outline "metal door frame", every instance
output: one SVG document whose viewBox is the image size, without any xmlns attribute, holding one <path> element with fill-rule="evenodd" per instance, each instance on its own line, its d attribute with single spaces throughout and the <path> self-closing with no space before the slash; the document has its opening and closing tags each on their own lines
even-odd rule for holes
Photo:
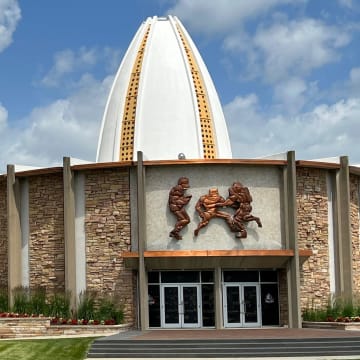
<svg viewBox="0 0 360 360">
<path fill-rule="evenodd" d="M 161 320 L 161 328 L 200 328 L 202 323 L 202 311 L 201 313 L 202 307 L 201 290 L 201 285 L 196 283 L 176 283 L 172 284 L 170 283 L 160 284 L 160 298 Z M 179 298 L 178 309 L 179 319 L 178 323 L 168 324 L 165 323 L 165 287 L 178 288 L 178 300 Z M 186 324 L 184 322 L 184 296 L 183 289 L 188 287 L 196 288 L 197 299 L 198 323 Z"/>
<path fill-rule="evenodd" d="M 261 327 L 261 306 L 260 287 L 259 283 L 250 282 L 246 283 L 233 282 L 223 283 L 223 304 L 224 326 L 225 328 L 238 327 Z M 226 292 L 227 287 L 237 287 L 239 292 L 240 310 L 240 323 L 228 323 L 227 300 L 227 290 Z M 258 321 L 253 323 L 246 323 L 245 320 L 244 287 L 248 287 L 256 287 L 256 297 L 257 305 L 256 303 L 257 311 L 257 317 Z"/>
</svg>

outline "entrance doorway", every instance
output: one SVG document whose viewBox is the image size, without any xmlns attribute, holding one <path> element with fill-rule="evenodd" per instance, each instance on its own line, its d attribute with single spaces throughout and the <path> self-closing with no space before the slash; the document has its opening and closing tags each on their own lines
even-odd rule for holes
<svg viewBox="0 0 360 360">
<path fill-rule="evenodd" d="M 200 312 L 201 308 L 200 297 L 200 285 L 180 284 L 175 285 L 162 285 L 161 297 L 162 327 L 167 328 L 189 328 L 200 327 Z"/>
<path fill-rule="evenodd" d="M 261 313 L 259 284 L 249 284 L 240 283 L 236 284 L 224 284 L 223 292 L 224 300 L 223 298 L 224 310 L 224 323 L 225 327 L 257 327 L 261 325 L 260 315 Z"/>
</svg>

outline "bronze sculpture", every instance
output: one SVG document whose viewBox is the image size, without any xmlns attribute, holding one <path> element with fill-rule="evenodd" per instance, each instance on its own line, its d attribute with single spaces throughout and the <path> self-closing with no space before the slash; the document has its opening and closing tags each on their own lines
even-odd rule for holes
<svg viewBox="0 0 360 360">
<path fill-rule="evenodd" d="M 206 226 L 212 218 L 217 217 L 226 219 L 230 215 L 226 213 L 221 211 L 220 212 L 216 204 L 225 202 L 225 200 L 219 193 L 217 188 L 210 188 L 209 193 L 200 197 L 195 207 L 196 210 L 200 216 L 201 220 L 197 227 L 194 231 L 194 235 L 197 236 L 200 229 Z"/>
<path fill-rule="evenodd" d="M 186 190 L 190 187 L 189 183 L 189 179 L 186 177 L 180 177 L 178 180 L 178 184 L 171 189 L 169 193 L 169 197 L 168 202 L 170 211 L 174 214 L 177 219 L 174 229 L 170 232 L 169 236 L 179 240 L 183 239 L 179 232 L 190 222 L 190 218 L 185 209 L 185 205 L 187 205 L 191 199 L 192 195 L 185 195 Z"/>
<path fill-rule="evenodd" d="M 229 194 L 228 198 L 224 201 L 216 204 L 217 207 L 222 207 L 227 206 L 235 209 L 235 213 L 233 215 L 227 214 L 227 217 L 225 219 L 229 226 L 231 231 L 236 233 L 237 238 L 247 238 L 247 232 L 244 223 L 251 221 L 255 221 L 259 227 L 263 227 L 261 221 L 259 217 L 256 217 L 251 214 L 252 208 L 251 204 L 252 198 L 248 188 L 244 186 L 239 182 L 234 182 L 232 186 L 229 189 Z"/>
</svg>

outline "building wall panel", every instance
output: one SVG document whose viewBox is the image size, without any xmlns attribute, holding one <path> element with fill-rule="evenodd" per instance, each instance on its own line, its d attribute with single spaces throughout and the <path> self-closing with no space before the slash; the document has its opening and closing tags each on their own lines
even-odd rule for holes
<svg viewBox="0 0 360 360">
<path fill-rule="evenodd" d="M 329 264 L 328 229 L 328 205 L 326 177 L 326 170 L 309 168 L 297 168 L 297 202 L 298 224 L 298 244 L 300 249 L 312 249 L 314 254 L 301 265 L 300 273 L 301 277 L 301 305 L 303 309 L 309 307 L 322 307 L 327 305 L 330 295 Z"/>
<path fill-rule="evenodd" d="M 64 216 L 63 193 L 63 181 L 62 174 L 48 174 L 29 177 L 29 279 L 31 289 L 38 286 L 45 287 L 48 292 L 65 290 L 65 280 L 64 235 Z"/>
<path fill-rule="evenodd" d="M 125 322 L 134 323 L 135 319 L 134 296 L 134 276 L 132 271 L 125 268 L 124 260 L 121 256 L 121 252 L 130 250 L 131 242 L 130 205 L 129 173 L 128 169 L 107 169 L 86 172 L 85 191 L 85 223 L 86 245 L 86 275 L 87 289 L 106 294 L 112 294 L 118 297 L 124 306 Z"/>
<path fill-rule="evenodd" d="M 8 250 L 7 227 L 7 184 L 6 177 L 0 177 L 0 283 L 0 287 L 6 289 L 8 285 Z"/>
</svg>

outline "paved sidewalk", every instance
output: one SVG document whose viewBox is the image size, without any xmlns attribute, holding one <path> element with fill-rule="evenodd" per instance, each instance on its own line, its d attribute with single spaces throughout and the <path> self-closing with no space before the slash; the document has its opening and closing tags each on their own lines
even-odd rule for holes
<svg viewBox="0 0 360 360">
<path fill-rule="evenodd" d="M 223 329 L 219 330 L 211 329 L 205 329 L 177 330 L 169 329 L 165 330 L 161 329 L 157 330 L 148 330 L 143 332 L 139 331 L 131 331 L 119 333 L 115 335 L 109 336 L 108 335 L 107 340 L 114 340 L 114 341 L 126 338 L 134 340 L 175 340 L 202 339 L 293 339 L 302 338 L 306 339 L 317 338 L 332 338 L 336 337 L 340 338 L 353 337 L 360 337 L 360 331 L 344 330 L 304 329 L 274 328 L 263 328 L 261 329 Z"/>
<path fill-rule="evenodd" d="M 360 331 L 344 330 L 305 329 L 271 328 L 264 328 L 260 329 L 227 329 L 217 330 L 213 329 L 169 330 L 148 330 L 143 332 L 139 331 L 129 331 L 106 337 L 108 341 L 133 340 L 136 347 L 136 341 L 141 340 L 186 340 L 190 339 L 194 340 L 201 339 L 283 339 L 308 339 L 331 338 L 347 338 L 360 337 Z M 250 359 L 263 360 L 287 360 L 291 359 L 304 360 L 336 360 L 355 359 L 360 360 L 360 354 L 355 356 L 323 356 L 287 357 L 253 357 Z M 149 358 L 118 358 L 118 360 L 149 360 Z M 192 358 L 178 358 L 175 360 L 192 360 Z M 232 357 L 233 360 L 243 360 L 246 358 Z M 213 360 L 216 358 L 201 358 L 201 360 Z M 229 358 L 220 358 L 219 356 L 218 360 L 229 360 Z M 97 360 L 106 360 L 99 357 Z"/>
</svg>

